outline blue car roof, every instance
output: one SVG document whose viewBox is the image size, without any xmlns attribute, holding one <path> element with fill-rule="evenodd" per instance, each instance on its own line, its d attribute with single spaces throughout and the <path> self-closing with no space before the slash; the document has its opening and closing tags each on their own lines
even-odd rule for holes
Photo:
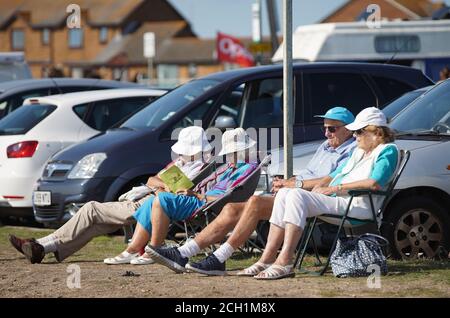
<svg viewBox="0 0 450 318">
<path fill-rule="evenodd" d="M 384 72 L 388 71 L 397 72 L 407 72 L 419 74 L 423 75 L 420 70 L 409 67 L 397 65 L 391 65 L 375 63 L 351 62 L 317 62 L 311 63 L 297 62 L 293 64 L 294 70 L 303 69 L 305 70 L 310 69 L 316 69 L 320 68 L 327 69 L 344 69 L 348 68 L 357 69 L 361 71 L 372 71 L 379 70 Z M 283 67 L 282 63 L 273 65 L 261 66 L 236 69 L 207 75 L 202 79 L 220 80 L 218 81 L 231 80 L 245 75 L 250 76 L 254 74 L 258 74 L 262 72 L 281 72 Z M 430 85 L 432 82 L 430 79 Z"/>
<path fill-rule="evenodd" d="M 45 78 L 43 79 L 28 79 L 3 82 L 0 83 L 0 94 L 7 92 L 17 92 L 24 91 L 32 89 L 36 89 L 50 87 L 56 87 L 56 85 L 64 87 L 65 86 L 76 86 L 109 87 L 113 88 L 116 87 L 141 87 L 143 86 L 134 83 L 128 82 L 123 82 L 108 80 L 91 79 L 85 78 L 80 79 L 70 78 Z"/>
</svg>

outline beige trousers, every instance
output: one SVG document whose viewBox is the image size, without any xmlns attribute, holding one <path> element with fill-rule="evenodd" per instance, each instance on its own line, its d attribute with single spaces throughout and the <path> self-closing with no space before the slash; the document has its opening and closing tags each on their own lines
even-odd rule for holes
<svg viewBox="0 0 450 318">
<path fill-rule="evenodd" d="M 108 202 L 102 203 L 91 201 L 85 204 L 70 220 L 52 234 L 56 237 L 57 252 L 55 254 L 58 261 L 61 261 L 79 250 L 95 237 L 114 232 L 120 229 L 125 225 L 129 225 L 137 223 L 132 214 L 150 197 L 149 195 L 135 202 L 130 201 L 116 202 Z"/>
</svg>

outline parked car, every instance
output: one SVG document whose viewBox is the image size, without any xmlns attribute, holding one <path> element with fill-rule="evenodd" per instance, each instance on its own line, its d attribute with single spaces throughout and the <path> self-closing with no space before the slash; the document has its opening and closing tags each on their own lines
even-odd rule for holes
<svg viewBox="0 0 450 318">
<path fill-rule="evenodd" d="M 33 216 L 32 209 L 32 200 L 33 186 L 42 173 L 47 160 L 54 154 L 67 146 L 89 138 L 113 126 L 126 117 L 139 110 L 157 97 L 165 93 L 165 90 L 135 89 L 116 89 L 73 93 L 44 97 L 33 98 L 25 100 L 24 105 L 0 120 L 0 149 L 4 150 L 0 154 L 0 218 L 13 215 L 20 216 Z M 45 202 L 48 197 L 35 195 L 35 200 Z M 57 175 L 60 165 L 52 166 L 52 172 Z"/>
<path fill-rule="evenodd" d="M 24 53 L 22 52 L 0 52 L 0 82 L 16 80 L 27 79 L 31 79 L 32 77 L 30 70 L 25 60 Z"/>
<path fill-rule="evenodd" d="M 282 122 L 282 65 L 249 68 L 217 73 L 187 83 L 173 90 L 123 123 L 119 129 L 111 130 L 86 142 L 69 147 L 52 158 L 37 185 L 36 190 L 51 195 L 50 202 L 34 204 L 36 221 L 44 223 L 64 222 L 88 201 L 113 201 L 132 186 L 145 181 L 149 176 L 157 173 L 171 158 L 170 146 L 175 142 L 176 130 L 199 123 L 203 128 L 216 127 L 221 129 L 243 127 L 258 141 L 260 150 L 269 149 L 280 141 Z M 314 115 L 324 113 L 331 105 L 346 105 L 355 113 L 368 105 L 377 105 L 381 107 L 393 96 L 397 97 L 408 91 L 433 84 L 421 71 L 410 68 L 388 65 L 361 63 L 315 63 L 294 65 L 295 107 L 294 142 L 299 143 L 322 138 L 321 123 Z M 220 138 L 216 138 L 212 144 L 220 147 Z M 383 81 L 383 89 L 376 84 Z M 55 174 L 54 166 L 60 167 Z"/>
<path fill-rule="evenodd" d="M 9 81 L 0 83 L 0 119 L 16 109 L 22 105 L 24 100 L 28 98 L 75 92 L 115 88 L 147 88 L 144 86 L 133 83 L 94 79 L 55 78 L 47 78 L 45 79 L 29 79 Z"/>
<path fill-rule="evenodd" d="M 433 88 L 415 100 L 394 117 L 390 126 L 397 131 L 396 143 L 400 149 L 411 150 L 411 156 L 395 188 L 393 195 L 390 199 L 383 217 L 382 234 L 387 237 L 391 244 L 393 255 L 400 258 L 434 257 L 442 253 L 446 255 L 450 249 L 450 111 L 450 79 Z M 311 158 L 320 143 L 318 141 L 294 146 L 294 173 L 304 167 Z M 272 163 L 268 171 L 268 176 L 283 175 L 283 163 L 282 148 L 272 153 Z M 326 233 L 324 231 L 315 233 L 316 242 L 326 247 Z M 270 181 L 261 184 L 261 191 L 264 184 L 268 184 Z"/>
<path fill-rule="evenodd" d="M 433 86 L 428 86 L 419 89 L 408 92 L 391 102 L 382 109 L 383 112 L 389 121 L 402 110 L 408 105 L 423 94 L 430 90 Z"/>
</svg>

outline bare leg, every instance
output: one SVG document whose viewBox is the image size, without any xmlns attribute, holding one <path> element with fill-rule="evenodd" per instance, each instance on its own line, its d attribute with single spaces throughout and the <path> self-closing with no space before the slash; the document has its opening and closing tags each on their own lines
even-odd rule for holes
<svg viewBox="0 0 450 318">
<path fill-rule="evenodd" d="M 245 242 L 250 236 L 256 228 L 259 221 L 264 220 L 268 220 L 271 215 L 274 202 L 274 197 L 252 196 L 245 205 L 245 208 L 239 221 L 234 229 L 232 234 L 227 241 L 234 249 L 238 248 L 245 243 Z"/>
<path fill-rule="evenodd" d="M 278 250 L 283 242 L 285 231 L 286 230 L 274 224 L 271 224 L 267 240 L 267 243 L 263 253 L 259 261 L 259 262 L 267 264 L 273 263 L 276 259 Z"/>
<path fill-rule="evenodd" d="M 195 237 L 195 241 L 201 249 L 203 249 L 212 244 L 219 242 L 225 238 L 226 234 L 230 232 L 235 226 L 238 222 L 244 210 L 246 203 L 227 203 L 217 217 L 205 228 Z"/>
<path fill-rule="evenodd" d="M 302 234 L 303 230 L 299 227 L 290 223 L 286 223 L 286 225 L 283 245 L 282 249 L 278 257 L 275 262 L 275 264 L 286 266 L 286 265 L 291 264 L 293 256 L 299 240 Z"/>
<path fill-rule="evenodd" d="M 126 250 L 127 252 L 132 253 L 136 253 L 140 251 L 148 242 L 150 238 L 150 235 L 145 228 L 140 225 L 141 224 L 137 223 L 132 239 Z"/>
<path fill-rule="evenodd" d="M 170 219 L 166 214 L 160 204 L 159 198 L 155 198 L 153 202 L 152 209 L 152 226 L 151 245 L 154 247 L 160 247 L 164 242 L 167 235 L 170 223 Z"/>
</svg>

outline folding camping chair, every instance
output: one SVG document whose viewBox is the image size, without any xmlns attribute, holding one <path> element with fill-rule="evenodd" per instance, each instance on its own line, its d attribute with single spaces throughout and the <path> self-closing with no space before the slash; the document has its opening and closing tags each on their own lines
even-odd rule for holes
<svg viewBox="0 0 450 318">
<path fill-rule="evenodd" d="M 343 216 L 339 215 L 323 214 L 313 218 L 309 218 L 303 234 L 298 246 L 296 258 L 294 263 L 296 268 L 300 271 L 316 275 L 323 275 L 326 271 L 329 265 L 331 256 L 336 246 L 340 234 L 343 228 L 345 233 L 345 229 L 351 230 L 356 227 L 369 224 L 374 224 L 379 233 L 379 225 L 378 221 L 380 220 L 395 186 L 403 171 L 409 159 L 410 155 L 409 151 L 400 150 L 399 164 L 395 175 L 385 191 L 363 190 L 349 190 L 348 192 L 350 199 L 344 215 Z M 302 270 L 301 268 L 308 245 L 310 241 L 318 219 L 324 222 L 340 226 L 337 232 L 325 264 L 321 270 L 314 272 Z M 350 217 L 348 215 L 354 197 L 367 195 L 369 198 L 372 216 L 372 218 L 363 220 Z M 384 198 L 380 208 L 376 213 L 374 206 L 373 201 L 373 195 L 381 196 Z M 318 261 L 318 266 L 322 264 L 318 255 L 314 241 L 312 241 L 315 252 L 316 258 Z"/>
<path fill-rule="evenodd" d="M 213 173 L 216 169 L 216 161 L 213 159 L 211 159 L 192 180 L 192 181 L 194 185 L 195 186 L 205 179 L 207 177 Z M 126 242 L 127 244 L 132 237 L 134 232 L 134 225 L 128 225 L 123 227 L 124 237 L 125 244 Z"/>
<path fill-rule="evenodd" d="M 217 199 L 208 203 L 194 212 L 190 218 L 183 221 L 185 233 L 185 238 L 187 239 L 194 236 L 197 232 L 207 226 L 211 220 L 216 217 L 227 203 L 236 202 L 245 202 L 252 196 L 256 189 L 260 178 L 262 167 L 267 166 L 271 160 L 271 155 L 266 155 L 262 161 L 261 161 L 256 169 L 237 185 L 227 191 L 224 195 Z"/>
</svg>

